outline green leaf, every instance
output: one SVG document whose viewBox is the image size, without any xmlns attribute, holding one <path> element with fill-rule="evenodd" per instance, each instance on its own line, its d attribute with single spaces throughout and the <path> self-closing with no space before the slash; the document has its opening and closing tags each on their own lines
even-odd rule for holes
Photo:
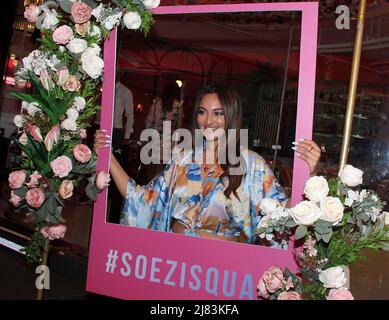
<svg viewBox="0 0 389 320">
<path fill-rule="evenodd" d="M 62 10 L 65 11 L 65 12 L 70 14 L 71 12 L 72 5 L 75 3 L 69 0 L 57 0 Z"/>
<path fill-rule="evenodd" d="M 20 187 L 22 188 L 15 189 L 13 190 L 16 195 L 20 197 L 25 197 L 26 193 L 27 193 L 28 189 L 27 187 Z"/>
<path fill-rule="evenodd" d="M 307 227 L 303 225 L 299 225 L 301 226 L 298 226 L 296 230 L 295 235 L 296 240 L 302 239 L 306 235 L 307 231 Z"/>
<path fill-rule="evenodd" d="M 321 235 L 315 231 L 314 234 L 315 232 L 315 237 L 317 241 L 320 241 L 321 239 Z"/>
<path fill-rule="evenodd" d="M 27 146 L 31 152 L 30 151 L 31 157 L 32 162 L 37 166 L 38 171 L 41 171 L 42 173 L 46 173 L 51 170 L 48 163 L 48 155 L 46 150 L 42 145 L 42 144 L 34 140 L 28 132 L 26 132 L 27 140 Z"/>
<path fill-rule="evenodd" d="M 286 227 L 292 228 L 296 226 L 296 224 L 294 220 L 292 219 L 288 219 L 286 223 L 285 224 Z"/>
<path fill-rule="evenodd" d="M 321 236 L 323 240 L 325 243 L 329 243 L 329 242 L 331 238 L 333 233 L 332 229 L 328 229 L 331 231 L 329 233 L 321 234 Z"/>
<path fill-rule="evenodd" d="M 85 188 L 85 192 L 88 197 L 93 201 L 96 201 L 97 197 L 97 195 L 99 191 L 95 184 L 90 183 L 89 182 Z"/>
</svg>

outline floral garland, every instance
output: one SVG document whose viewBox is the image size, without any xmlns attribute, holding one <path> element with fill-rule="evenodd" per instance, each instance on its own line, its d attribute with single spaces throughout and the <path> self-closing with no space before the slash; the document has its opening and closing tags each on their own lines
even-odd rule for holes
<svg viewBox="0 0 389 320">
<path fill-rule="evenodd" d="M 348 283 L 348 266 L 361 258 L 360 250 L 365 248 L 389 251 L 389 213 L 382 211 L 385 204 L 374 191 L 364 189 L 360 191 L 352 189 L 362 184 L 363 171 L 347 164 L 339 173 L 338 178 L 333 178 L 328 181 L 323 177 L 319 176 L 312 177 L 307 181 L 304 192 L 307 199 L 289 210 L 281 206 L 273 199 L 264 199 L 261 204 L 262 210 L 264 215 L 256 232 L 259 236 L 273 246 L 286 247 L 291 236 L 295 235 L 295 240 L 303 242 L 295 251 L 295 258 L 302 274 L 309 282 L 303 287 L 298 278 L 287 270 L 274 266 L 263 274 L 258 284 L 259 297 L 266 299 L 293 300 L 308 299 L 353 300 Z"/>
<path fill-rule="evenodd" d="M 96 173 L 96 154 L 81 142 L 86 138 L 86 129 L 89 125 L 89 119 L 101 108 L 96 104 L 100 93 L 99 89 L 103 76 L 104 61 L 101 56 L 101 44 L 114 28 L 119 26 L 148 33 L 153 22 L 151 10 L 159 5 L 160 0 L 116 0 L 103 2 L 90 0 L 77 1 L 69 0 L 46 1 L 42 6 L 31 4 L 25 8 L 24 16 L 30 22 L 35 23 L 37 28 L 41 30 L 40 47 L 24 58 L 15 75 L 18 88 L 25 88 L 28 82 L 32 82 L 35 93 L 29 94 L 19 92 L 12 95 L 22 100 L 21 113 L 14 118 L 14 123 L 19 129 L 20 136 L 17 142 L 22 151 L 20 168 L 9 175 L 9 186 L 11 190 L 10 202 L 15 206 L 26 210 L 34 215 L 36 227 L 31 242 L 24 248 L 28 261 L 40 262 L 45 239 L 51 240 L 64 237 L 66 229 L 61 213 L 64 206 L 64 201 L 72 197 L 74 188 L 84 180 L 88 180 L 85 191 L 89 198 L 96 200 L 97 193 L 107 187 L 110 179 L 108 174 L 104 172 Z"/>
</svg>

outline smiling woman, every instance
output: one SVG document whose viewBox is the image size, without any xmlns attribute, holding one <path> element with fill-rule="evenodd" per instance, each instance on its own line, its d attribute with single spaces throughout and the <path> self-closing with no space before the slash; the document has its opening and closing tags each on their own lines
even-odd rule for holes
<svg viewBox="0 0 389 320">
<path fill-rule="evenodd" d="M 194 149 L 184 152 L 176 151 L 177 157 L 172 159 L 161 172 L 147 186 L 137 186 L 135 181 L 128 176 L 112 154 L 110 172 L 114 181 L 125 200 L 121 223 L 125 225 L 156 230 L 173 232 L 187 235 L 231 241 L 253 243 L 257 240 L 254 233 L 260 219 L 261 201 L 266 198 L 272 198 L 285 205 L 289 198 L 262 157 L 243 146 L 240 141 L 240 127 L 242 110 L 241 99 L 234 88 L 223 85 L 209 85 L 199 91 L 195 103 L 192 133 L 195 138 L 195 129 L 200 129 L 204 137 Z M 97 132 L 94 151 L 98 152 L 100 147 L 107 145 L 107 136 Z M 229 156 L 231 143 L 239 155 L 239 162 L 233 164 Z M 223 145 L 222 136 L 228 131 L 228 145 Z M 220 151 L 228 155 L 225 162 L 219 157 Z M 307 147 L 304 152 L 309 153 L 312 149 Z"/>
</svg>

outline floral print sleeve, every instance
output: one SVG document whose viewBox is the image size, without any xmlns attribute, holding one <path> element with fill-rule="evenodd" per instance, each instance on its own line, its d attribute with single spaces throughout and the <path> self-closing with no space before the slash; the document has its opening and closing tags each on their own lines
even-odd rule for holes
<svg viewBox="0 0 389 320">
<path fill-rule="evenodd" d="M 232 200 L 233 204 L 230 211 L 235 223 L 241 231 L 241 235 L 243 235 L 249 243 L 253 241 L 254 232 L 262 217 L 260 214 L 261 209 L 260 206 L 263 199 L 269 197 L 277 200 L 284 205 L 288 200 L 288 196 L 278 182 L 271 169 L 269 168 L 264 159 L 254 152 L 249 152 L 246 159 L 247 169 L 246 175 L 244 177 L 241 188 L 238 189 L 240 200 Z"/>
<path fill-rule="evenodd" d="M 171 181 L 171 174 L 174 165 L 168 165 L 161 174 L 156 177 L 148 184 L 144 186 L 136 185 L 135 181 L 130 178 L 127 186 L 127 190 L 121 224 L 136 227 L 169 231 L 170 216 L 166 211 L 166 205 L 169 201 L 169 188 Z"/>
</svg>

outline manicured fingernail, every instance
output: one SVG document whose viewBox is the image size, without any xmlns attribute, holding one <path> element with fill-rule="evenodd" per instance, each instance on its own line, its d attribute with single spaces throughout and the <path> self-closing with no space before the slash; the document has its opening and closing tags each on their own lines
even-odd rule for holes
<svg viewBox="0 0 389 320">
<path fill-rule="evenodd" d="M 294 154 L 299 157 L 301 156 L 301 154 L 297 152 Z"/>
<path fill-rule="evenodd" d="M 100 129 L 100 131 L 104 132 L 108 132 L 107 131 L 106 129 Z"/>
<path fill-rule="evenodd" d="M 292 147 L 290 148 L 296 151 L 298 149 L 296 147 Z"/>
<path fill-rule="evenodd" d="M 107 145 L 104 145 L 100 148 L 105 148 L 111 145 L 109 144 L 105 144 Z"/>
<path fill-rule="evenodd" d="M 301 142 L 304 141 L 306 140 L 304 138 L 297 140 Z"/>
<path fill-rule="evenodd" d="M 111 136 L 109 135 L 102 135 L 107 138 L 111 138 Z"/>
<path fill-rule="evenodd" d="M 292 144 L 295 145 L 299 144 L 299 142 L 293 141 Z"/>
</svg>

